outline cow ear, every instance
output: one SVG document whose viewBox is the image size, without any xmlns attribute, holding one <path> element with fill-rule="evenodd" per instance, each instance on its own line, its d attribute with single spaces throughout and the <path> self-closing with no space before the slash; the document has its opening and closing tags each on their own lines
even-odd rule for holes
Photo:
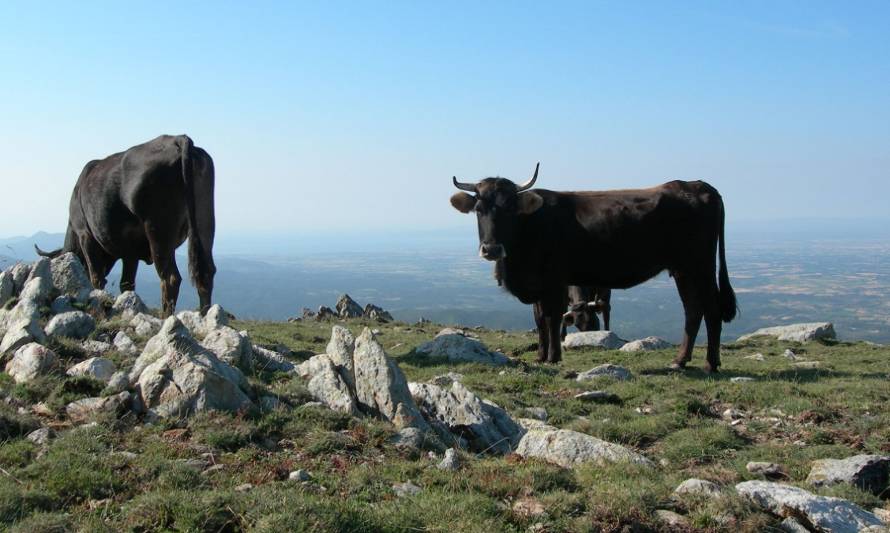
<svg viewBox="0 0 890 533">
<path fill-rule="evenodd" d="M 519 195 L 518 208 L 518 212 L 524 215 L 531 214 L 538 210 L 543 204 L 543 198 L 534 192 L 524 192 Z"/>
<path fill-rule="evenodd" d="M 474 209 L 477 199 L 471 195 L 464 192 L 460 192 L 454 194 L 450 199 L 452 206 L 459 211 L 463 213 L 468 213 Z"/>
</svg>

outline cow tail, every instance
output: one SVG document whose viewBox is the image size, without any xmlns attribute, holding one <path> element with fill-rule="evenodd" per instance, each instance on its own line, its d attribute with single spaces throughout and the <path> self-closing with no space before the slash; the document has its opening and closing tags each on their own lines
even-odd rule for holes
<svg viewBox="0 0 890 533">
<path fill-rule="evenodd" d="M 181 136 L 181 162 L 188 214 L 189 230 L 189 271 L 193 285 L 212 284 L 212 278 L 216 271 L 212 255 L 212 249 L 215 230 L 213 203 L 214 172 L 211 160 L 202 153 L 195 153 L 192 140 L 187 136 Z"/>
<path fill-rule="evenodd" d="M 728 272 L 725 250 L 725 210 L 722 198 L 719 201 L 719 276 L 719 292 L 721 311 L 721 317 L 724 322 L 730 322 L 735 318 L 738 310 L 736 295 L 730 283 Z"/>
</svg>

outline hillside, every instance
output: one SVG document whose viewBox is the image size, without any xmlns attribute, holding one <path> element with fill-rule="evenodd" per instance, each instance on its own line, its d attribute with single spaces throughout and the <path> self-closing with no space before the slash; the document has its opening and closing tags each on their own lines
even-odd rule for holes
<svg viewBox="0 0 890 533">
<path fill-rule="evenodd" d="M 257 396 L 275 396 L 279 405 L 249 414 L 211 413 L 150 423 L 129 411 L 118 418 L 105 413 L 91 417 L 96 425 L 73 423 L 64 406 L 83 397 L 100 395 L 104 385 L 88 378 L 52 373 L 20 385 L 1 375 L 3 443 L 0 447 L 0 520 L 14 531 L 86 530 L 93 531 L 370 531 L 675 531 L 658 517 L 656 510 L 672 510 L 684 516 L 690 530 L 762 531 L 780 522 L 733 492 L 734 483 L 763 477 L 745 470 L 749 460 L 781 463 L 790 482 L 822 494 L 843 496 L 869 510 L 888 505 L 870 493 L 844 485 L 814 490 L 804 482 L 813 459 L 890 452 L 890 381 L 890 349 L 861 343 L 784 343 L 761 339 L 724 346 L 724 372 L 714 377 L 693 369 L 681 374 L 665 371 L 674 350 L 639 353 L 582 350 L 569 352 L 559 367 L 534 364 L 533 334 L 475 330 L 483 343 L 515 358 L 504 367 L 420 357 L 413 349 L 439 332 L 439 325 L 375 324 L 357 320 L 339 322 L 357 335 L 365 325 L 377 329 L 379 342 L 412 382 L 456 371 L 466 388 L 499 405 L 515 417 L 546 414 L 547 423 L 627 446 L 650 458 L 655 467 L 625 464 L 587 464 L 568 469 L 521 456 L 458 453 L 462 466 L 457 472 L 435 468 L 443 456 L 393 445 L 394 426 L 368 416 L 350 417 L 314 403 L 303 379 L 283 372 L 249 372 L 248 379 Z M 326 350 L 332 323 L 310 321 L 297 323 L 235 322 L 233 328 L 246 330 L 254 343 L 289 348 L 293 363 Z M 624 366 L 635 376 L 627 381 L 578 382 L 565 376 L 606 362 Z M 673 489 L 687 478 L 703 478 L 723 486 L 724 497 L 673 496 Z M 65 369 L 88 356 L 78 342 L 63 339 L 50 341 Z M 616 395 L 610 403 L 586 403 L 572 398 L 579 392 L 597 389 Z M 23 438 L 37 426 L 51 427 L 56 437 L 41 446 Z M 103 354 L 123 368 L 132 358 L 116 349 Z M 122 327 L 120 320 L 102 324 L 91 336 L 96 338 Z M 400 498 L 393 487 L 411 481 L 420 491 Z M 798 365 L 782 355 L 787 348 L 816 365 Z M 305 481 L 289 480 L 290 472 L 305 471 Z M 752 382 L 732 383 L 733 376 L 751 376 Z M 720 416 L 729 408 L 738 411 L 729 418 Z M 701 366 L 702 353 L 696 352 L 694 364 Z M 746 356 L 763 353 L 762 362 Z"/>
</svg>

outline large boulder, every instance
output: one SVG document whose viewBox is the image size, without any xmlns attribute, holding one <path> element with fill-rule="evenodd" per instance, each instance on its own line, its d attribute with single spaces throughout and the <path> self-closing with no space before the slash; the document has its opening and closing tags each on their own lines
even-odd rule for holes
<svg viewBox="0 0 890 533">
<path fill-rule="evenodd" d="M 252 363 L 252 347 L 249 338 L 243 336 L 236 330 L 228 326 L 223 326 L 209 331 L 201 343 L 206 348 L 212 352 L 222 361 L 230 365 L 243 368 L 249 368 Z"/>
<path fill-rule="evenodd" d="M 817 487 L 821 486 L 839 484 L 848 484 L 876 494 L 880 493 L 888 486 L 888 473 L 890 473 L 890 456 L 874 455 L 858 455 L 844 459 L 828 459 L 818 460 L 813 463 L 811 471 L 806 479 L 807 483 Z"/>
<path fill-rule="evenodd" d="M 584 463 L 607 463 L 628 462 L 646 466 L 654 466 L 649 459 L 629 449 L 617 444 L 607 442 L 583 433 L 569 430 L 559 429 L 539 422 L 527 425 L 527 430 L 514 451 L 521 456 L 538 458 L 565 468 L 571 468 Z"/>
<path fill-rule="evenodd" d="M 4 271 L 0 273 L 0 308 L 14 295 L 14 283 L 12 275 L 8 272 Z"/>
<path fill-rule="evenodd" d="M 63 337 L 79 339 L 84 339 L 95 329 L 96 325 L 95 319 L 91 316 L 81 311 L 71 311 L 54 316 L 45 327 L 45 333 L 51 337 Z"/>
<path fill-rule="evenodd" d="M 672 344 L 658 337 L 650 336 L 645 338 L 628 342 L 621 347 L 619 351 L 626 352 L 649 351 L 668 349 L 673 347 Z"/>
<path fill-rule="evenodd" d="M 342 370 L 336 366 L 328 354 L 321 354 L 313 357 L 296 367 L 297 374 L 308 379 L 307 390 L 317 400 L 323 403 L 333 410 L 352 415 L 359 415 L 360 411 L 353 391 L 342 377 Z"/>
<path fill-rule="evenodd" d="M 362 409 L 378 415 L 392 422 L 397 428 L 415 427 L 423 431 L 431 429 L 424 420 L 413 399 L 404 374 L 395 362 L 386 355 L 383 348 L 368 328 L 364 328 L 363 332 L 356 340 L 353 356 L 355 375 L 355 396 Z"/>
<path fill-rule="evenodd" d="M 128 355 L 134 355 L 139 351 L 134 341 L 123 331 L 118 331 L 113 340 L 114 347 L 122 353 Z"/>
<path fill-rule="evenodd" d="M 68 296 L 79 302 L 86 302 L 90 299 L 90 294 L 93 288 L 86 271 L 80 261 L 74 253 L 69 252 L 61 255 L 51 260 L 51 277 L 53 285 L 62 295 Z"/>
<path fill-rule="evenodd" d="M 114 363 L 108 359 L 98 357 L 94 357 L 76 364 L 68 369 L 65 373 L 70 376 L 86 376 L 107 383 L 115 373 L 116 369 Z"/>
<path fill-rule="evenodd" d="M 0 354 L 11 352 L 31 342 L 45 342 L 45 334 L 40 324 L 40 308 L 49 303 L 49 298 L 52 287 L 44 278 L 37 277 L 27 281 L 19 294 L 18 302 L 10 311 L 0 310 L 0 334 L 3 338 L 0 342 Z M 45 267 L 48 268 L 48 261 Z"/>
<path fill-rule="evenodd" d="M 250 388 L 244 376 L 238 369 L 223 362 L 214 353 L 200 345 L 191 335 L 183 323 L 176 316 L 167 318 L 158 334 L 149 340 L 130 373 L 130 381 L 133 385 L 142 408 L 150 415 L 161 417 L 182 417 L 197 412 L 213 410 L 228 411 L 252 410 L 254 406 L 249 396 Z"/>
<path fill-rule="evenodd" d="M 814 323 L 803 323 L 772 327 L 759 329 L 752 333 L 741 336 L 737 341 L 742 341 L 761 336 L 766 336 L 773 337 L 781 341 L 807 342 L 822 339 L 835 339 L 836 335 L 833 324 L 829 322 L 818 322 Z"/>
<path fill-rule="evenodd" d="M 148 309 L 140 297 L 133 291 L 125 291 L 116 298 L 112 306 L 112 314 L 120 316 L 125 319 L 131 319 L 141 313 L 147 313 Z"/>
<path fill-rule="evenodd" d="M 350 389 L 355 390 L 355 373 L 353 357 L 355 346 L 355 339 L 351 332 L 346 328 L 338 325 L 332 326 L 331 338 L 326 348 L 326 353 L 330 358 L 332 362 L 339 370 L 340 374 Z"/>
<path fill-rule="evenodd" d="M 883 526 L 882 521 L 875 515 L 844 499 L 816 495 L 798 487 L 772 482 L 755 480 L 738 483 L 736 487 L 737 492 L 759 507 L 779 517 L 793 517 L 803 521 L 813 530 L 817 531 L 837 533 L 857 533 L 863 529 L 873 526 Z"/>
<path fill-rule="evenodd" d="M 16 383 L 23 383 L 34 379 L 50 372 L 57 366 L 59 360 L 56 354 L 51 350 L 37 343 L 30 343 L 17 349 L 13 357 L 7 364 L 5 369 L 6 373 L 12 377 Z"/>
<path fill-rule="evenodd" d="M 448 328 L 448 332 L 444 330 L 438 334 L 434 340 L 419 345 L 415 350 L 417 354 L 435 357 L 442 357 L 454 362 L 473 362 L 496 365 L 504 365 L 510 362 L 509 358 L 501 353 L 488 350 L 485 345 L 478 340 L 465 336 L 462 332 Z"/>
<path fill-rule="evenodd" d="M 343 294 L 338 299 L 335 306 L 337 314 L 341 319 L 362 317 L 363 313 L 363 310 L 360 305 L 356 302 L 347 294 Z"/>
<path fill-rule="evenodd" d="M 606 377 L 622 381 L 628 380 L 632 378 L 631 372 L 623 367 L 612 364 L 603 364 L 578 374 L 576 378 L 578 382 L 586 381 L 602 377 Z"/>
<path fill-rule="evenodd" d="M 19 294 L 23 289 L 25 284 L 29 277 L 31 270 L 31 265 L 27 263 L 17 263 L 8 269 L 7 271 L 12 278 L 13 282 L 13 296 Z"/>
<path fill-rule="evenodd" d="M 523 429 L 502 408 L 475 395 L 459 382 L 453 381 L 449 388 L 427 383 L 409 383 L 410 390 L 422 413 L 434 428 L 444 427 L 450 434 L 439 434 L 446 443 L 458 436 L 458 442 L 466 442 L 472 451 L 502 454 L 509 453 L 517 444 L 523 433 Z"/>
<path fill-rule="evenodd" d="M 611 350 L 619 349 L 624 346 L 625 341 L 621 339 L 614 333 L 610 331 L 587 331 L 567 334 L 562 344 L 564 349 L 584 349 L 591 348 Z"/>
<path fill-rule="evenodd" d="M 26 281 L 26 285 L 33 280 L 38 279 L 40 280 L 35 296 L 38 299 L 42 302 L 49 302 L 54 290 L 52 275 L 51 262 L 48 258 L 41 258 L 32 265 L 31 270 Z"/>
</svg>

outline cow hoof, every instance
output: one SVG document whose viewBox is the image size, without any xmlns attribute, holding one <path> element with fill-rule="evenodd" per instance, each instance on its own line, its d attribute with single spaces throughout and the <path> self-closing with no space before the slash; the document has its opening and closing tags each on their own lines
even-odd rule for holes
<svg viewBox="0 0 890 533">
<path fill-rule="evenodd" d="M 686 366 L 686 364 L 684 363 L 680 363 L 674 362 L 668 367 L 672 370 L 685 370 Z"/>
</svg>

